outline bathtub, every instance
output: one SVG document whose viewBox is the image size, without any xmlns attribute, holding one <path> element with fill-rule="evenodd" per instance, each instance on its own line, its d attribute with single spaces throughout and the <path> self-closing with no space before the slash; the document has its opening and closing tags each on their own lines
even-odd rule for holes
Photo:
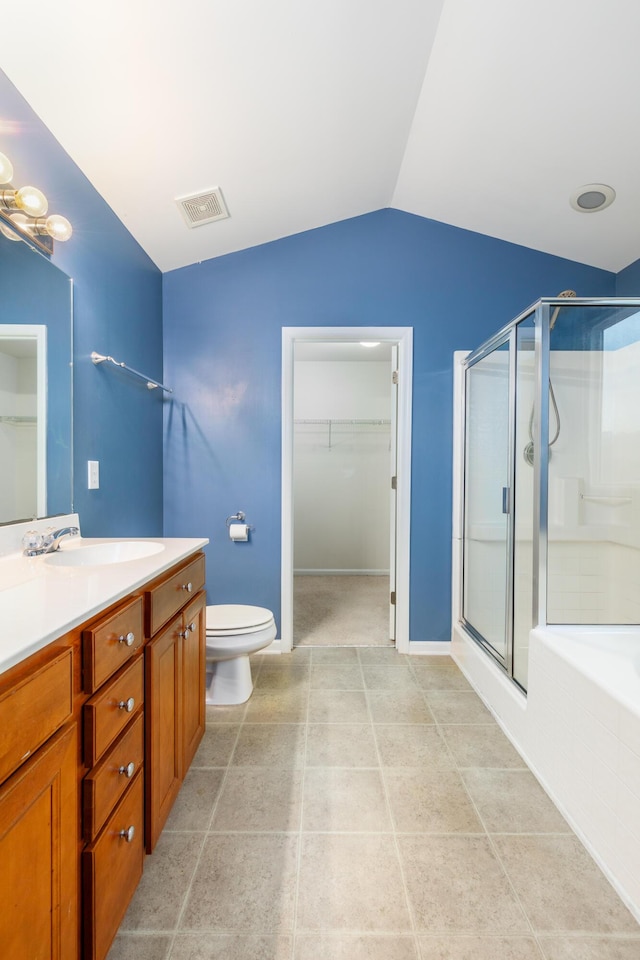
<svg viewBox="0 0 640 960">
<path fill-rule="evenodd" d="M 502 727 L 630 909 L 640 922 L 640 627 L 551 626 L 534 629 L 529 636 L 529 688 L 526 697 L 473 641 L 460 626 L 455 626 L 452 639 L 452 655 Z"/>
<path fill-rule="evenodd" d="M 540 644 L 551 648 L 552 652 L 585 676 L 590 681 L 633 714 L 640 717 L 640 628 L 635 627 L 569 626 L 550 626 L 532 632 Z M 636 751 L 640 754 L 640 742 Z"/>
</svg>

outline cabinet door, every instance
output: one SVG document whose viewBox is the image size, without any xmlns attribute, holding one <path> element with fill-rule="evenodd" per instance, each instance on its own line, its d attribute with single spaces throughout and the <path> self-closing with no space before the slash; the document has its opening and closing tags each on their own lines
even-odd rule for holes
<svg viewBox="0 0 640 960">
<path fill-rule="evenodd" d="M 14 960 L 75 960 L 78 956 L 78 871 L 77 733 L 75 724 L 60 731 L 9 779 L 0 790 L 0 956 Z"/>
<path fill-rule="evenodd" d="M 182 731 L 182 765 L 181 774 L 184 778 L 204 733 L 205 725 L 205 649 L 206 627 L 206 595 L 203 590 L 185 609 L 183 616 L 184 628 L 181 639 L 182 651 L 181 659 L 182 669 L 180 720 Z"/>
<path fill-rule="evenodd" d="M 182 755 L 182 743 L 179 710 L 181 679 L 181 657 L 180 634 L 182 630 L 182 616 L 177 617 L 145 647 L 145 694 L 146 706 L 145 729 L 145 775 L 146 849 L 149 854 L 153 850 L 181 785 Z"/>
</svg>

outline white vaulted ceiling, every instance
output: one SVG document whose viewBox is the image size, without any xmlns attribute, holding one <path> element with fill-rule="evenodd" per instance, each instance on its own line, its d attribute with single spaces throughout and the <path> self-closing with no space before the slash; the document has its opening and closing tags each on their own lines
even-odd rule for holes
<svg viewBox="0 0 640 960">
<path fill-rule="evenodd" d="M 3 12 L 3 45 L 0 66 L 158 266 L 165 271 L 385 207 L 399 209 L 612 270 L 619 270 L 640 256 L 640 56 L 640 3 L 636 0 L 360 0 L 180 0 L 55 0 L 24 0 Z M 173 200 L 220 186 L 231 218 L 189 230 Z M 610 184 L 618 192 L 615 204 L 597 214 L 577 213 L 569 204 L 570 193 L 590 181 Z"/>
</svg>

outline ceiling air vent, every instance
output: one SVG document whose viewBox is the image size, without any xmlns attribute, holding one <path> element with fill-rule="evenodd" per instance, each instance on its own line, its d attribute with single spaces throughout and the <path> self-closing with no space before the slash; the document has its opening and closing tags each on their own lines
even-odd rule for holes
<svg viewBox="0 0 640 960">
<path fill-rule="evenodd" d="M 215 221 L 228 218 L 229 214 L 220 189 L 216 187 L 187 197 L 177 198 L 176 202 L 187 224 L 191 228 Z"/>
</svg>

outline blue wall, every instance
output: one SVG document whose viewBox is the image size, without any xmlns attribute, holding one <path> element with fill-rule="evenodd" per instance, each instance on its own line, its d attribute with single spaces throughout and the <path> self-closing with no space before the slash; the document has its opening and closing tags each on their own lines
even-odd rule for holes
<svg viewBox="0 0 640 960">
<path fill-rule="evenodd" d="M 84 536 L 162 535 L 162 397 L 114 370 L 93 367 L 89 357 L 93 350 L 112 355 L 160 380 L 162 373 L 162 282 L 160 273 L 99 194 L 95 190 L 4 74 L 0 73 L 0 150 L 13 161 L 16 184 L 34 183 L 48 196 L 50 212 L 63 214 L 73 223 L 74 235 L 67 244 L 58 244 L 52 261 L 74 279 L 74 507 L 80 514 Z M 100 460 L 100 491 L 86 491 L 86 460 Z"/>
<path fill-rule="evenodd" d="M 617 274 L 616 281 L 616 296 L 621 297 L 636 297 L 640 296 L 640 260 L 636 260 Z"/>
<path fill-rule="evenodd" d="M 414 326 L 414 354 L 411 585 L 410 637 L 413 641 L 450 638 L 452 395 L 452 354 L 455 349 L 472 349 L 537 298 L 571 287 L 581 296 L 612 296 L 616 290 L 614 274 L 401 212 L 388 209 L 164 274 L 163 283 L 165 378 L 175 389 L 175 401 L 165 408 L 165 536 L 208 536 L 208 586 L 210 602 L 251 602 L 272 608 L 279 619 L 280 587 L 281 330 L 283 326 Z M 240 508 L 256 528 L 252 543 L 238 547 L 225 538 L 225 518 Z"/>
</svg>

